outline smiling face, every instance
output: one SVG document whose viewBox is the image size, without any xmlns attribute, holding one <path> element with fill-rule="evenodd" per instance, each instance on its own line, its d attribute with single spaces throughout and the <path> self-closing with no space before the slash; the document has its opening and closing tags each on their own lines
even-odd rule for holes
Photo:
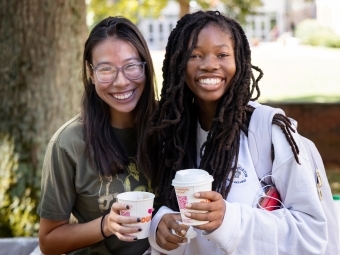
<svg viewBox="0 0 340 255">
<path fill-rule="evenodd" d="M 95 87 L 98 96 L 110 106 L 111 125 L 118 128 L 130 127 L 134 126 L 135 113 L 135 109 L 144 89 L 146 79 L 145 74 L 140 78 L 136 80 L 128 80 L 120 70 L 115 80 L 107 83 L 99 81 L 93 70 L 91 75 L 91 79 Z M 115 38 L 108 38 L 99 43 L 93 48 L 92 55 L 92 65 L 96 67 L 115 66 L 120 68 L 128 64 L 139 62 L 141 62 L 141 59 L 137 50 L 131 43 Z"/>
<path fill-rule="evenodd" d="M 186 75 L 186 82 L 188 86 L 194 94 L 196 102 L 201 109 L 204 108 L 214 112 L 218 102 L 226 92 L 236 72 L 236 67 L 233 44 L 230 34 L 223 30 L 215 24 L 209 24 L 201 30 L 198 36 L 196 45 L 187 64 Z"/>
</svg>

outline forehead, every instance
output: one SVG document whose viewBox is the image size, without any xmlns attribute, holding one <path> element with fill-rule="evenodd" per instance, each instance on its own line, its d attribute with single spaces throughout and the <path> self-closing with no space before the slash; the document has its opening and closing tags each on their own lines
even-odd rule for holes
<svg viewBox="0 0 340 255">
<path fill-rule="evenodd" d="M 221 23 L 213 22 L 209 22 L 211 23 L 207 23 L 203 28 L 203 29 L 206 28 L 212 27 L 213 28 L 217 28 L 221 30 L 221 32 L 222 32 L 229 35 L 230 36 L 232 36 L 231 28 L 229 27 L 227 23 Z"/>
<path fill-rule="evenodd" d="M 207 46 L 212 43 L 216 45 L 232 45 L 233 47 L 233 39 L 230 31 L 225 28 L 220 26 L 216 24 L 208 24 L 200 30 L 197 37 L 197 41 L 195 47 L 202 47 Z M 192 43 L 192 38 L 190 41 L 190 46 Z"/>
<path fill-rule="evenodd" d="M 199 31 L 198 32 L 196 45 L 198 45 L 200 42 L 208 40 L 212 38 L 212 37 L 217 38 L 219 38 L 216 40 L 226 40 L 234 42 L 233 36 L 231 31 L 229 27 L 225 24 L 218 24 L 214 22 L 212 22 L 207 24 Z M 188 47 L 193 44 L 193 39 L 194 33 L 191 33 L 191 34 Z"/>
<path fill-rule="evenodd" d="M 139 59 L 139 53 L 134 45 L 130 42 L 113 37 L 109 37 L 95 45 L 92 50 L 92 58 L 94 63 L 99 62 L 109 62 L 111 63 L 125 61 L 131 59 Z"/>
</svg>

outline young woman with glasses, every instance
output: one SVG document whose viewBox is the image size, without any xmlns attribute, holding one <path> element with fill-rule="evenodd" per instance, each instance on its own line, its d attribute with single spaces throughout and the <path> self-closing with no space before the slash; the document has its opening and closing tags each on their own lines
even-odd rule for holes
<svg viewBox="0 0 340 255">
<path fill-rule="evenodd" d="M 48 145 L 42 172 L 41 199 L 38 210 L 40 217 L 39 241 L 42 252 L 47 254 L 142 254 L 150 247 L 147 239 L 138 240 L 134 235 L 141 228 L 121 226 L 125 223 L 139 223 L 140 218 L 119 215 L 119 210 L 127 209 L 130 205 L 116 203 L 118 193 L 135 190 L 153 192 L 150 175 L 147 171 L 141 172 L 136 165 L 141 138 L 149 118 L 154 111 L 156 103 L 155 99 L 154 72 L 152 61 L 146 42 L 137 27 L 127 19 L 120 17 L 108 17 L 93 28 L 85 44 L 83 59 L 83 79 L 84 89 L 80 114 L 63 125 L 54 135 Z M 77 220 L 77 224 L 71 224 L 69 220 L 71 216 Z"/>
</svg>

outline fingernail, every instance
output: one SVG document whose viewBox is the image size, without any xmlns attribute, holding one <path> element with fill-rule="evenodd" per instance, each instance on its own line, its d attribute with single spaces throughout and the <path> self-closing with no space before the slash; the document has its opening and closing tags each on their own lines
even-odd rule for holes
<svg viewBox="0 0 340 255">
<path fill-rule="evenodd" d="M 186 204 L 186 208 L 191 208 L 192 205 L 190 204 Z"/>
<path fill-rule="evenodd" d="M 141 232 L 143 230 L 140 228 L 138 228 L 138 231 Z"/>
<path fill-rule="evenodd" d="M 135 241 L 139 239 L 137 238 L 136 236 L 133 240 Z"/>
<path fill-rule="evenodd" d="M 181 233 L 184 237 L 186 235 L 186 231 L 185 230 L 181 230 Z"/>
<path fill-rule="evenodd" d="M 187 217 L 191 217 L 191 214 L 189 213 L 185 213 L 186 218 Z"/>
<path fill-rule="evenodd" d="M 126 205 L 126 209 L 130 209 L 130 206 L 128 205 Z"/>
<path fill-rule="evenodd" d="M 200 197 L 200 193 L 194 193 L 195 198 L 196 197 Z"/>
<path fill-rule="evenodd" d="M 137 222 L 141 222 L 141 219 L 139 218 L 137 218 Z"/>
</svg>

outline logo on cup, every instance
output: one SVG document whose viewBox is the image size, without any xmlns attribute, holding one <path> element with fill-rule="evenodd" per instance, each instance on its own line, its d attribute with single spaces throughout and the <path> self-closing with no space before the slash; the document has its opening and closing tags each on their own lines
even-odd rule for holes
<svg viewBox="0 0 340 255">
<path fill-rule="evenodd" d="M 141 223 L 145 223 L 150 221 L 152 219 L 152 215 L 147 215 L 149 216 L 141 217 Z M 120 213 L 120 215 L 125 216 L 130 216 L 130 211 L 125 211 L 121 210 Z M 147 212 L 148 214 L 152 214 L 153 210 L 152 208 L 148 209 Z"/>
<path fill-rule="evenodd" d="M 185 205 L 188 203 L 188 199 L 187 196 L 183 196 L 177 195 L 177 199 L 178 203 L 180 209 L 185 209 Z"/>
<path fill-rule="evenodd" d="M 120 215 L 125 216 L 130 216 L 130 212 L 128 211 L 120 211 Z"/>
<path fill-rule="evenodd" d="M 149 216 L 143 217 L 141 217 L 141 223 L 145 223 L 150 221 L 152 218 L 152 217 L 150 214 Z"/>
<path fill-rule="evenodd" d="M 209 199 L 204 199 L 200 200 L 200 203 L 209 203 L 212 201 Z"/>
</svg>

